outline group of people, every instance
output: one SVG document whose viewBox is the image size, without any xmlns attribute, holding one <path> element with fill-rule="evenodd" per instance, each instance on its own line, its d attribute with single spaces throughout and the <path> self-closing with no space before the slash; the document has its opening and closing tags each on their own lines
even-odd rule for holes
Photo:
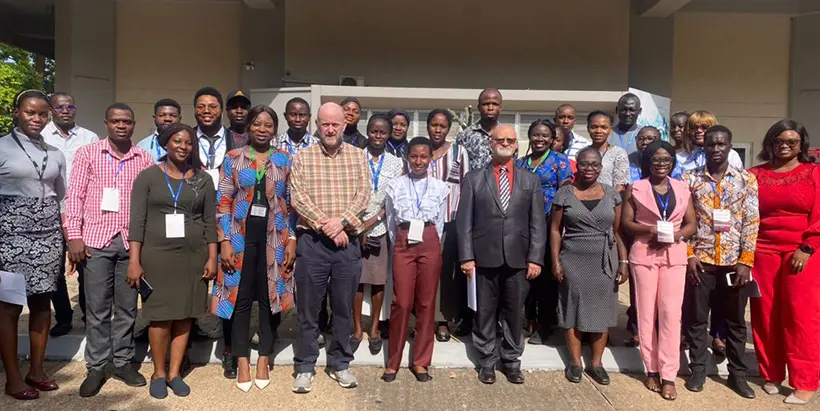
<svg viewBox="0 0 820 411">
<path fill-rule="evenodd" d="M 182 375 L 193 320 L 209 313 L 222 319 L 224 373 L 244 392 L 270 385 L 271 358 L 282 313 L 296 306 L 298 335 L 294 343 L 294 393 L 310 393 L 320 345 L 326 345 L 330 377 L 347 389 L 359 384 L 348 368 L 367 330 L 368 350 L 378 354 L 389 335 L 385 382 L 396 380 L 413 315 L 415 344 L 408 368 L 419 382 L 429 381 L 434 341 L 470 334 L 479 356 L 478 380 L 492 385 L 499 369 L 512 384 L 525 383 L 520 361 L 525 342 L 544 345 L 555 328 L 564 329 L 569 355 L 565 378 L 577 384 L 585 371 L 598 384 L 610 383 L 602 362 L 609 329 L 617 324 L 618 287 L 630 280 L 630 344 L 639 346 L 647 373 L 645 387 L 668 400 L 675 400 L 682 338 L 690 350 L 688 391 L 701 392 L 705 383 L 710 310 L 714 355 L 724 351 L 729 360 L 729 387 L 747 399 L 755 396 L 745 377 L 745 308 L 751 296 L 754 340 L 765 392 L 778 395 L 787 370 L 794 392 L 784 401 L 795 404 L 808 402 L 820 381 L 820 285 L 811 256 L 820 244 L 820 171 L 808 155 L 808 135 L 803 125 L 788 119 L 774 124 L 763 140 L 759 166 L 746 170 L 732 146 L 732 133 L 709 112 L 677 113 L 670 118 L 670 145 L 656 128 L 639 126 L 640 98 L 626 93 L 617 104 L 617 121 L 605 111 L 592 111 L 587 118 L 588 138 L 575 132 L 576 112 L 568 103 L 557 108 L 553 118 L 535 120 L 527 130 L 528 149 L 520 156 L 516 129 L 498 123 L 504 102 L 498 89 L 484 89 L 478 97 L 479 121 L 448 142 L 454 116 L 448 109 L 429 112 L 426 137 L 407 138 L 411 116 L 399 109 L 369 117 L 364 135 L 358 129 L 362 105 L 353 97 L 317 109 L 316 135 L 310 134 L 311 108 L 303 98 L 290 99 L 283 110 L 288 132 L 278 136 L 279 115 L 267 105 L 255 105 L 239 90 L 224 100 L 220 92 L 207 86 L 194 95 L 196 128 L 183 124 L 179 103 L 165 98 L 154 105 L 155 133 L 133 144 L 134 112 L 126 104 L 114 103 L 105 112 L 106 137 L 102 139 L 74 123 L 76 108 L 71 95 L 25 90 L 14 98 L 14 130 L 0 139 L 0 270 L 24 275 L 30 312 L 31 368 L 24 379 L 17 365 L 17 323 L 22 307 L 0 301 L 0 350 L 7 377 L 5 393 L 20 400 L 60 388 L 42 369 L 54 301 L 57 322 L 50 335 L 65 335 L 72 327 L 64 276 L 79 273 L 88 371 L 79 395 L 95 396 L 105 384 L 108 358 L 113 356 L 113 377 L 131 386 L 147 386 L 154 398 L 191 393 Z M 132 366 L 137 299 L 141 299 L 154 366 L 149 382 Z M 251 306 L 259 304 L 259 359 L 253 376 L 250 361 Z M 367 290 L 371 301 L 371 325 L 363 325 L 362 306 Z M 592 347 L 592 359 L 583 367 L 580 348 L 586 339 Z M 477 310 L 469 309 L 468 282 L 475 282 Z M 231 127 L 221 125 L 225 111 Z"/>
</svg>

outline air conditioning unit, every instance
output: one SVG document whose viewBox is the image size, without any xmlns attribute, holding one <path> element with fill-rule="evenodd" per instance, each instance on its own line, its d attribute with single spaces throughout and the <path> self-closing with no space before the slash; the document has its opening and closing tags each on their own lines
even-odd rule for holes
<svg viewBox="0 0 820 411">
<path fill-rule="evenodd" d="M 360 76 L 339 76 L 339 86 L 352 86 L 363 87 L 365 84 L 365 78 Z"/>
</svg>

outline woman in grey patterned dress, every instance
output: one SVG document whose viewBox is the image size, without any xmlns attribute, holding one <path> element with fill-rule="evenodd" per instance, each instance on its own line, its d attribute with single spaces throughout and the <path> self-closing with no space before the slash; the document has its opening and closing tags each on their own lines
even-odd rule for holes
<svg viewBox="0 0 820 411">
<path fill-rule="evenodd" d="M 621 207 L 621 197 L 616 188 L 597 182 L 602 165 L 600 152 L 595 148 L 589 147 L 580 151 L 577 156 L 578 173 L 576 181 L 559 189 L 553 201 L 550 248 L 553 264 L 553 273 L 560 286 L 558 312 L 559 326 L 566 329 L 566 338 L 571 360 L 565 372 L 567 379 L 578 384 L 581 378 L 581 340 L 583 333 L 589 333 L 592 347 L 592 359 L 585 370 L 598 384 L 607 385 L 610 380 L 602 365 L 602 356 L 607 342 L 608 328 L 616 325 L 617 320 L 618 286 L 628 279 L 627 251 L 619 234 Z"/>
<path fill-rule="evenodd" d="M 597 181 L 603 184 L 613 187 L 619 192 L 623 191 L 625 187 L 631 183 L 629 172 L 629 161 L 627 152 L 622 148 L 608 143 L 608 138 L 612 132 L 613 120 L 611 115 L 602 111 L 596 110 L 589 114 L 587 120 L 588 121 L 587 128 L 592 141 L 591 147 L 597 149 L 601 157 L 602 166 L 599 170 Z"/>
<path fill-rule="evenodd" d="M 30 312 L 29 327 L 31 358 L 31 365 L 26 378 L 22 377 L 17 360 L 17 325 L 23 306 L 0 302 L 0 352 L 6 373 L 5 393 L 17 399 L 24 400 L 39 398 L 39 391 L 51 391 L 59 389 L 57 383 L 45 374 L 43 363 L 51 318 L 50 296 L 56 289 L 56 279 L 63 261 L 63 238 L 60 219 L 61 207 L 65 194 L 66 162 L 63 154 L 56 148 L 45 143 L 40 133 L 49 120 L 49 104 L 45 95 L 38 91 L 25 91 L 14 99 L 14 117 L 15 127 L 10 134 L 0 138 L 0 270 L 25 276 L 27 302 Z M 0 282 L 6 281 L 0 273 Z"/>
</svg>

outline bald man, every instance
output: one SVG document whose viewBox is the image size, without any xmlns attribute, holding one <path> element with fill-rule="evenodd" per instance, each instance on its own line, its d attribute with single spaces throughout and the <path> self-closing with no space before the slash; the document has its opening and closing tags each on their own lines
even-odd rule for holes
<svg viewBox="0 0 820 411">
<path fill-rule="evenodd" d="M 618 122 L 613 129 L 608 139 L 608 143 L 622 148 L 629 154 L 638 151 L 636 137 L 641 128 L 638 124 L 639 115 L 642 113 L 641 102 L 638 96 L 632 93 L 625 93 L 619 100 L 616 107 L 618 118 Z"/>
<path fill-rule="evenodd" d="M 331 371 L 330 376 L 344 388 L 355 388 L 358 380 L 349 372 L 349 364 L 354 357 L 349 338 L 352 321 L 352 309 L 362 270 L 359 236 L 362 230 L 361 217 L 369 203 L 372 189 L 371 174 L 367 164 L 364 151 L 342 141 L 345 122 L 343 109 L 335 103 L 326 103 L 320 107 L 316 120 L 319 142 L 298 152 L 293 161 L 291 180 L 292 206 L 299 218 L 297 225 L 297 258 L 295 270 L 297 318 L 299 334 L 294 345 L 294 361 L 297 374 L 292 388 L 295 393 L 309 393 L 315 373 L 315 365 L 319 354 L 318 335 L 319 311 L 329 286 L 330 305 L 332 312 L 333 337 L 327 348 L 327 363 Z"/>
<path fill-rule="evenodd" d="M 500 358 L 502 370 L 511 383 L 520 384 L 524 382 L 519 359 L 525 349 L 522 325 L 522 309 L 529 286 L 527 280 L 536 278 L 541 274 L 546 248 L 546 225 L 544 209 L 545 205 L 539 178 L 534 174 L 514 164 L 514 157 L 518 144 L 515 130 L 508 126 L 497 126 L 490 135 L 491 162 L 483 168 L 469 172 L 462 183 L 461 194 L 456 223 L 461 271 L 469 277 L 475 276 L 478 303 L 473 330 L 473 342 L 480 355 L 479 380 L 487 385 L 495 382 L 495 369 Z M 496 345 L 497 316 L 498 312 L 503 334 L 500 350 Z"/>
</svg>

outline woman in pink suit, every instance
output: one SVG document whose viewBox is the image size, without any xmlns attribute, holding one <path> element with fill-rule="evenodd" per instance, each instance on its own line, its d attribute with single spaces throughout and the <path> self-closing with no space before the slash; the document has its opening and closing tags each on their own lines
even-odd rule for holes
<svg viewBox="0 0 820 411">
<path fill-rule="evenodd" d="M 642 179 L 634 183 L 627 192 L 622 214 L 622 227 L 635 239 L 628 256 L 635 287 L 641 353 L 647 372 L 646 386 L 649 390 L 660 393 L 664 399 L 674 400 L 677 394 L 674 382 L 679 370 L 682 307 L 686 278 L 687 252 L 686 240 L 696 233 L 696 217 L 688 184 L 668 177 L 676 165 L 675 148 L 667 142 L 658 141 L 648 145 L 641 158 Z"/>
</svg>

